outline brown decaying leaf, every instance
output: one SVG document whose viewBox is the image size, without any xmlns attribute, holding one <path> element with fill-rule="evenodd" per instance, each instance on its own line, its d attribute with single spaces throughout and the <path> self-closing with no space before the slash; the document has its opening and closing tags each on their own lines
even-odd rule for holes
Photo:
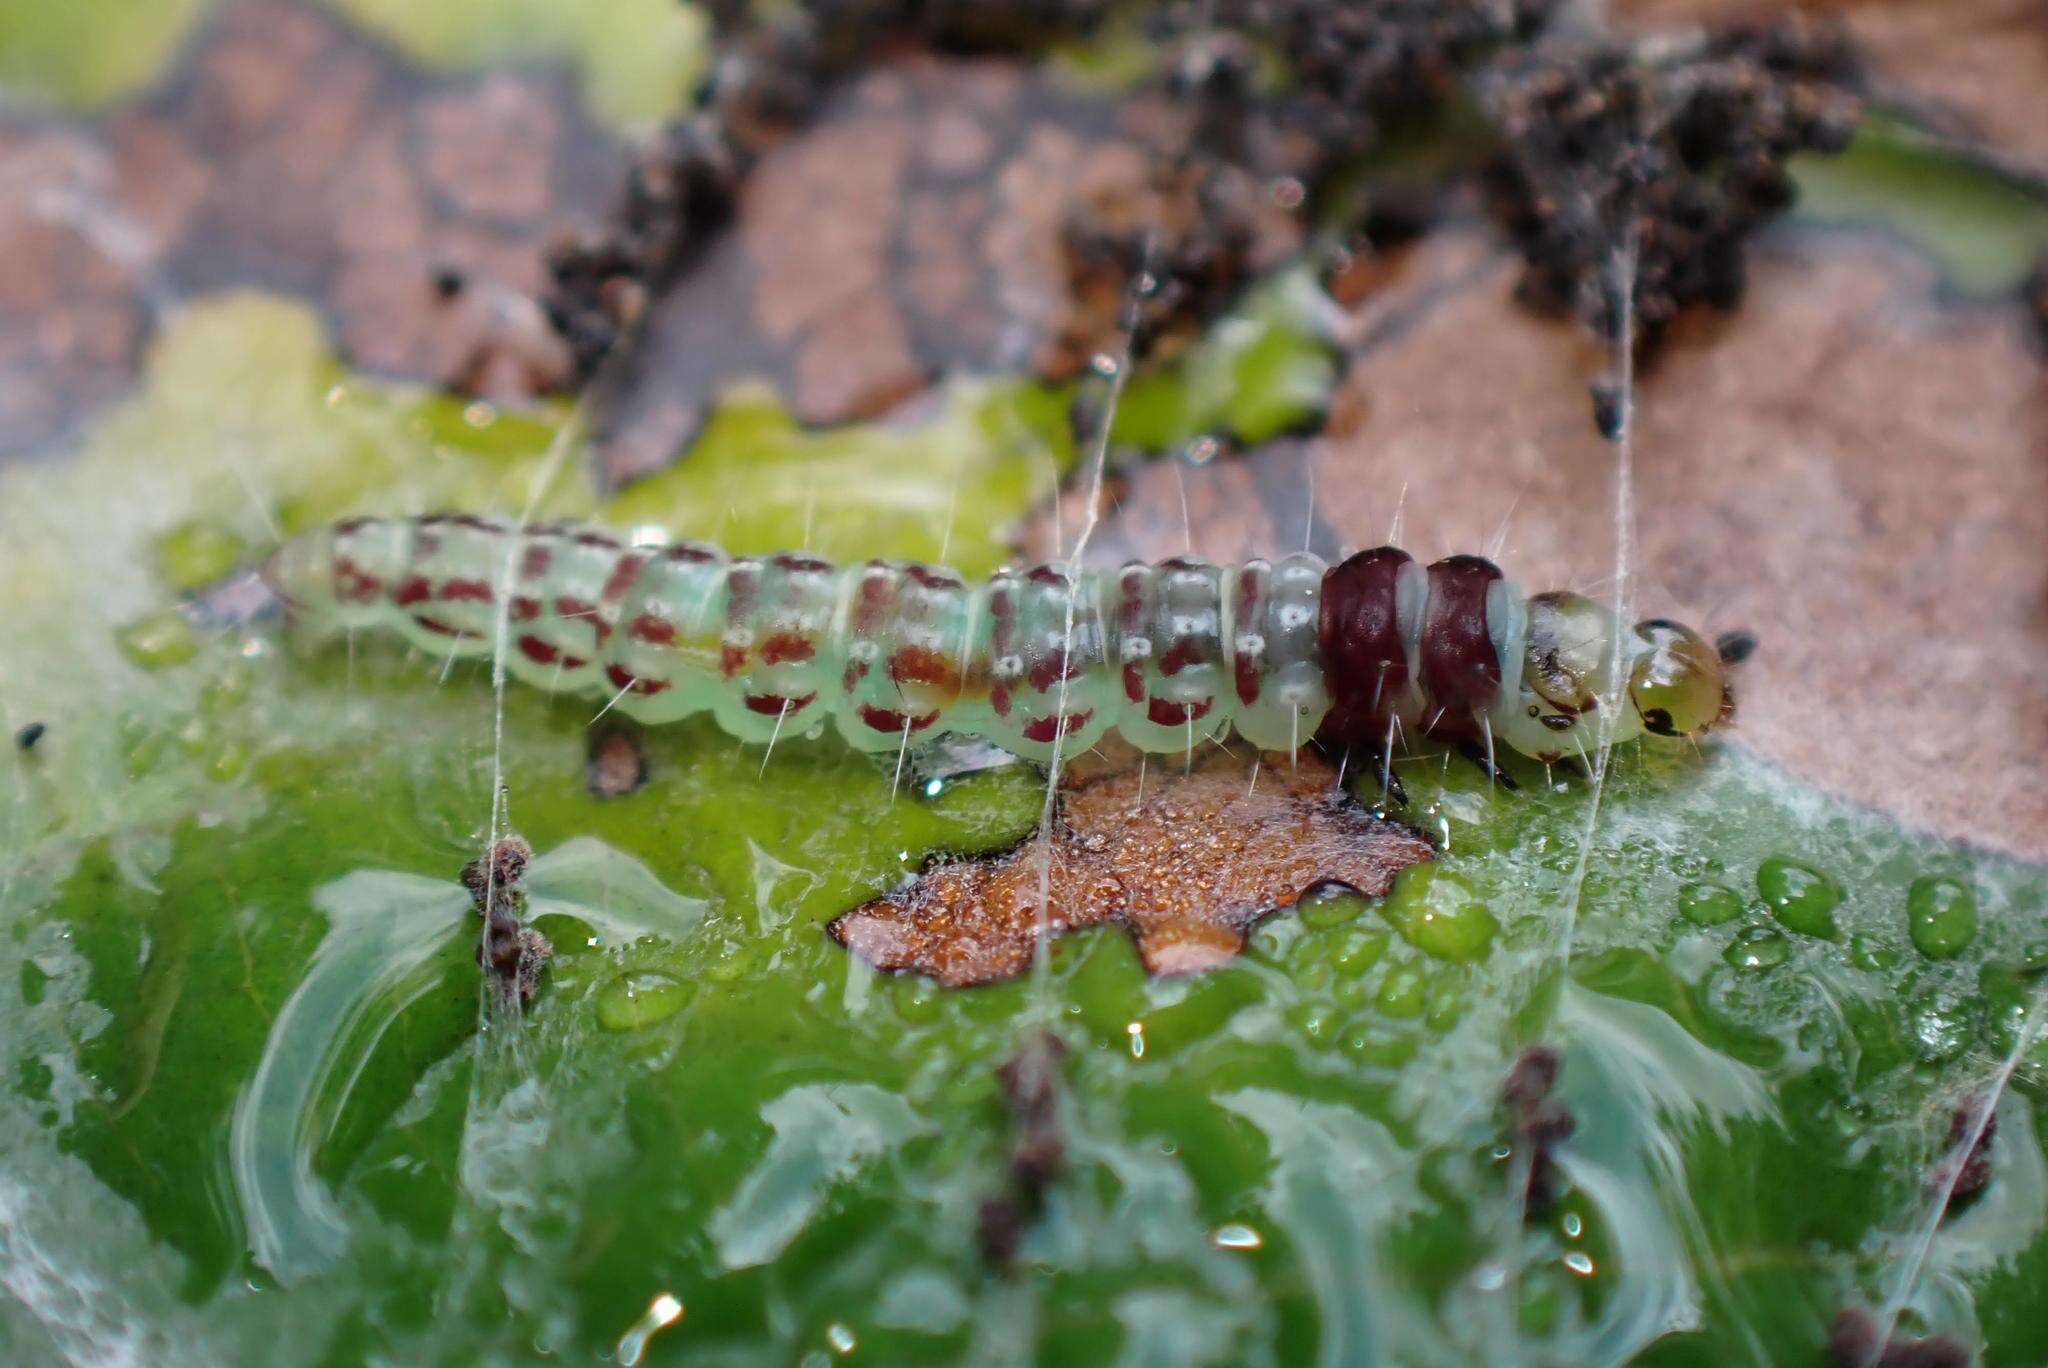
<svg viewBox="0 0 2048 1368">
<path fill-rule="evenodd" d="M 1157 107 L 1142 98 L 1119 104 L 1072 89 L 1042 67 L 1011 60 L 915 54 L 889 59 L 830 95 L 811 122 L 765 154 L 740 188 L 734 226 L 707 244 L 688 271 L 650 303 L 644 331 L 600 434 L 602 469 L 614 483 L 644 475 L 676 459 L 720 390 L 742 378 L 769 378 L 802 421 L 823 425 L 884 414 L 922 392 L 941 373 L 1071 373 L 1115 331 L 1115 298 L 1106 310 L 1093 276 L 1077 280 L 1062 235 L 1072 220 L 1113 226 L 1119 215 L 1152 206 Z M 1294 213 L 1269 204 L 1245 209 L 1248 268 L 1257 269 L 1283 258 L 1300 240 Z"/>
<path fill-rule="evenodd" d="M 1757 241 L 1749 295 L 1738 315 L 1685 317 L 1640 383 L 1635 421 L 1635 608 L 1706 629 L 1752 628 L 1762 644 L 1737 677 L 1738 716 L 1727 737 L 1821 787 L 1917 827 L 2034 858 L 2048 855 L 2048 791 L 2037 770 L 2048 741 L 2041 677 L 2048 660 L 2048 466 L 2048 392 L 2022 307 L 1945 308 L 1925 260 L 1868 236 L 1786 228 Z M 1403 544 L 1424 559 L 1463 551 L 1490 554 L 1526 588 L 1612 594 L 1615 449 L 1594 434 L 1585 397 L 1605 358 L 1571 327 L 1534 317 L 1514 303 L 1515 260 L 1484 232 L 1446 227 L 1400 255 L 1400 270 L 1347 321 L 1348 370 L 1312 459 L 1315 519 L 1346 552 L 1386 541 L 1400 510 Z M 1303 463 L 1290 451 L 1241 470 L 1230 463 L 1139 469 L 1091 545 L 1107 559 L 1195 552 L 1219 559 L 1272 554 L 1302 545 Z M 1241 487 L 1253 471 L 1288 488 L 1256 497 Z M 1185 481 L 1192 526 L 1181 521 L 1179 482 Z"/>
<path fill-rule="evenodd" d="M 448 79 L 425 76 L 330 13 L 310 5 L 266 0 L 224 7 L 157 93 L 87 125 L 22 114 L 0 117 L 0 161 L 9 175 L 0 203 L 0 451 L 37 446 L 128 386 L 158 311 L 183 296 L 242 284 L 291 291 L 319 301 L 332 315 L 343 356 L 369 370 L 413 375 L 499 400 L 520 400 L 567 377 L 568 353 L 534 302 L 546 279 L 541 248 L 552 232 L 598 213 L 624 169 L 624 150 L 584 123 L 567 77 L 514 71 Z"/>
<path fill-rule="evenodd" d="M 924 973 L 952 988 L 1015 977 L 1032 962 L 1046 860 L 1051 867 L 1044 925 L 1048 935 L 1111 922 L 1128 927 L 1147 971 L 1159 975 L 1213 969 L 1238 955 L 1253 924 L 1327 880 L 1347 884 L 1371 896 L 1384 895 L 1399 869 L 1431 857 L 1431 845 L 1410 829 L 1378 818 L 1340 789 L 1330 768 L 1306 751 L 1293 769 L 1284 760 L 1262 766 L 1253 783 L 1252 762 L 1213 749 L 1184 772 L 1179 764 L 1121 765 L 1067 782 L 1049 852 L 1041 836 L 991 860 L 936 865 L 906 888 L 841 915 L 829 926 L 834 938 L 881 969 Z"/>
</svg>

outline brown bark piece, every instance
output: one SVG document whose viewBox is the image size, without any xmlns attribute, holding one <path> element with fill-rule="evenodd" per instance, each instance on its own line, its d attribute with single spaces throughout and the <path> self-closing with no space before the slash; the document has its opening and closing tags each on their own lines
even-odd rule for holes
<svg viewBox="0 0 2048 1368">
<path fill-rule="evenodd" d="M 1000 981 L 1026 970 L 1040 929 L 1040 893 L 1049 856 L 1050 872 L 1043 924 L 1046 935 L 1112 922 L 1127 926 L 1149 973 L 1193 973 L 1221 966 L 1239 953 L 1253 924 L 1328 879 L 1351 885 L 1371 896 L 1384 895 L 1399 869 L 1430 857 L 1432 848 L 1417 833 L 1376 817 L 1338 788 L 1332 770 L 1306 753 L 1296 768 L 1267 766 L 1253 779 L 1251 764 L 1215 750 L 1187 771 L 1153 766 L 1148 779 L 1131 766 L 1069 781 L 1049 853 L 1040 837 L 994 859 L 937 865 L 902 892 L 883 896 L 838 917 L 829 928 L 837 940 L 881 969 L 926 973 L 949 988 Z"/>
<path fill-rule="evenodd" d="M 1159 201 L 1142 99 L 1120 103 L 1072 89 L 1043 67 L 1007 59 L 908 54 L 891 57 L 826 97 L 814 119 L 765 153 L 739 189 L 734 226 L 709 241 L 678 279 L 660 291 L 599 436 L 603 471 L 615 482 L 647 473 L 663 450 L 676 457 L 721 390 L 746 377 L 770 380 L 805 422 L 822 425 L 878 416 L 904 405 L 942 374 L 1070 374 L 1112 340 L 1130 271 L 1116 267 L 1106 302 L 1093 278 L 1078 280 L 1065 235 L 1073 222 L 1151 210 Z M 1300 240 L 1293 215 L 1268 206 L 1251 215 L 1253 266 L 1277 261 Z"/>
<path fill-rule="evenodd" d="M 535 302 L 546 280 L 542 247 L 555 232 L 595 221 L 624 171 L 625 152 L 582 120 L 572 86 L 561 74 L 504 73 L 449 79 L 424 75 L 326 10 L 292 0 L 258 0 L 223 8 L 159 92 L 92 124 L 68 124 L 31 115 L 0 116 L 0 161 L 9 175 L 0 203 L 0 453 L 43 445 L 132 383 L 147 333 L 162 310 L 199 292 L 246 285 L 301 292 L 329 309 L 343 357 L 366 369 L 407 375 L 516 403 L 568 379 L 570 356 Z"/>
</svg>

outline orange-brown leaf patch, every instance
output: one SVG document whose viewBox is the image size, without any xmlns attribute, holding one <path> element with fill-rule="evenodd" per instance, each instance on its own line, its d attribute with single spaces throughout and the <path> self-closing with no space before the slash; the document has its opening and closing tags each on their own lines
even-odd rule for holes
<svg viewBox="0 0 2048 1368">
<path fill-rule="evenodd" d="M 1241 950 L 1252 925 L 1327 880 L 1382 896 L 1401 867 L 1429 858 L 1432 847 L 1412 830 L 1379 818 L 1342 791 L 1329 767 L 1305 754 L 1296 768 L 1265 766 L 1253 783 L 1250 764 L 1216 751 L 1188 770 L 1142 775 L 1136 767 L 1069 781 L 1048 850 L 1041 836 L 991 860 L 938 864 L 905 888 L 844 913 L 829 926 L 834 938 L 881 969 L 924 973 L 952 988 L 1011 978 L 1029 966 L 1040 925 L 1041 888 L 1048 890 L 1042 924 L 1047 935 L 1109 922 L 1127 926 L 1149 973 L 1195 973 L 1225 964 Z"/>
</svg>

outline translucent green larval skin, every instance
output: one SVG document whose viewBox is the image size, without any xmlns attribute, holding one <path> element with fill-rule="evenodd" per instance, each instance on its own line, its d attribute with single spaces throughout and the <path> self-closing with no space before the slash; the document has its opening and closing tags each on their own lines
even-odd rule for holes
<svg viewBox="0 0 2048 1368">
<path fill-rule="evenodd" d="M 1929 1179 L 1957 1105 L 2015 1062 L 1998 1106 L 1991 1189 L 1937 1228 L 1907 1302 L 1910 1333 L 1950 1333 L 1993 1364 L 2042 1362 L 2048 1057 L 2037 1042 L 2048 884 L 2041 868 L 1901 831 L 1720 743 L 1617 750 L 1587 849 L 1587 789 L 1518 764 L 1518 795 L 1441 756 L 1403 764 L 1408 820 L 1444 841 L 1434 869 L 1497 924 L 1447 960 L 1403 934 L 1403 897 L 1269 919 L 1238 962 L 1198 978 L 1146 979 L 1124 934 L 1108 927 L 1057 940 L 1044 979 L 955 992 L 870 973 L 822 934 L 825 921 L 938 859 L 1007 849 L 1035 827 L 1045 792 L 1025 765 L 933 780 L 824 737 L 762 758 L 704 714 L 646 731 L 647 787 L 600 801 L 585 782 L 591 697 L 508 688 L 498 751 L 489 659 L 414 651 L 386 633 L 308 652 L 277 624 L 188 631 L 179 651 L 132 654 L 118 629 L 174 610 L 158 538 L 199 517 L 259 545 L 264 529 L 218 461 L 231 434 L 266 511 L 296 529 L 363 512 L 521 508 L 553 429 L 547 415 L 474 424 L 459 408 L 334 372 L 306 311 L 250 299 L 185 316 L 154 360 L 152 390 L 111 416 L 73 461 L 0 469 L 0 589 L 16 612 L 0 667 L 5 722 L 47 724 L 34 750 L 0 750 L 0 1358 L 167 1362 L 615 1360 L 635 1333 L 646 1363 L 973 1362 L 1798 1363 L 1814 1359 L 1842 1305 L 1883 1306 L 1929 1227 Z M 622 513 L 574 485 L 547 493 L 542 517 L 665 526 L 758 551 L 803 541 L 802 500 L 775 506 L 769 483 L 913 458 L 930 432 L 789 434 L 756 405 L 743 426 L 774 431 L 742 534 L 697 507 L 718 449 Z M 1061 1105 L 1068 1160 L 1007 1278 L 980 1270 L 975 1210 L 1006 1189 L 1012 1133 L 994 1069 L 1045 1019 L 1068 1044 Z M 504 780 L 507 822 L 536 848 L 528 911 L 557 950 L 532 1009 L 514 1019 L 480 985 L 460 870 L 487 834 L 494 775 Z M 1561 1050 L 1560 1098 L 1574 1116 L 1558 1205 L 1523 1222 L 1508 1196 L 1500 1081 L 1529 1042 Z M 982 576 L 1001 558 L 989 527 L 1022 513 L 1043 456 L 957 445 L 969 428 L 941 427 L 977 508 L 976 541 L 950 550 Z M 939 536 L 867 506 L 819 523 L 836 561 L 937 556 Z M 1832 940 L 1783 927 L 1758 879 L 1774 858 L 1811 866 L 1840 888 Z M 1931 877 L 1971 890 L 1977 929 L 1946 959 L 1915 946 L 1911 889 Z M 1719 887 L 1705 925 L 1685 914 L 1687 889 Z"/>
<path fill-rule="evenodd" d="M 891 558 L 840 567 L 809 552 L 735 557 L 707 541 L 627 540 L 601 526 L 553 523 L 522 527 L 467 514 L 412 519 L 353 518 L 298 534 L 277 551 L 264 571 L 302 625 L 320 634 L 387 626 L 419 649 L 447 659 L 502 654 L 508 672 L 536 688 L 597 698 L 646 723 L 668 723 L 708 711 L 727 733 L 756 745 L 817 732 L 829 720 L 855 749 L 896 751 L 950 732 L 979 735 L 1032 760 L 1088 748 L 1113 728 L 1146 751 L 1188 751 L 1235 728 L 1262 748 L 1297 750 L 1312 738 L 1328 705 L 1317 638 L 1317 601 L 1326 563 L 1308 553 L 1224 568 L 1190 558 L 1078 574 L 1060 562 L 1003 570 L 971 586 L 953 569 Z"/>
</svg>

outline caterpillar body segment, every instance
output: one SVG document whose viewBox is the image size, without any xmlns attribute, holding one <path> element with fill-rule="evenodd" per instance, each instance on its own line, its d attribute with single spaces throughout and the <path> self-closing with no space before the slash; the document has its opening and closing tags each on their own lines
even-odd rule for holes
<svg viewBox="0 0 2048 1368">
<path fill-rule="evenodd" d="M 424 650 L 447 655 L 491 654 L 502 622 L 507 672 L 536 687 L 600 697 L 648 724 L 709 712 L 730 734 L 758 744 L 832 724 L 856 748 L 886 752 L 950 731 L 979 735 L 1033 760 L 1090 746 L 1112 728 L 1146 751 L 1179 752 L 1234 730 L 1261 749 L 1290 750 L 1310 740 L 1380 750 L 1425 735 L 1468 749 L 1504 746 L 1548 762 L 1644 733 L 1695 736 L 1727 715 L 1726 667 L 1712 646 L 1676 622 L 1648 620 L 1624 637 L 1625 674 L 1614 672 L 1615 619 L 1603 606 L 1571 593 L 1524 596 L 1490 561 L 1458 555 L 1425 567 L 1391 546 L 1365 551 L 1333 566 L 1308 553 L 1223 567 L 1190 557 L 1079 571 L 1059 561 L 1002 570 L 976 584 L 943 567 L 886 559 L 841 567 L 805 552 L 733 557 L 708 542 L 635 545 L 600 527 L 555 524 L 516 529 L 468 514 L 410 519 L 357 518 L 295 536 L 271 558 L 264 575 L 301 619 L 349 630 L 387 626 Z M 1611 678 L 1628 681 L 1616 717 L 1600 715 Z"/>
</svg>

